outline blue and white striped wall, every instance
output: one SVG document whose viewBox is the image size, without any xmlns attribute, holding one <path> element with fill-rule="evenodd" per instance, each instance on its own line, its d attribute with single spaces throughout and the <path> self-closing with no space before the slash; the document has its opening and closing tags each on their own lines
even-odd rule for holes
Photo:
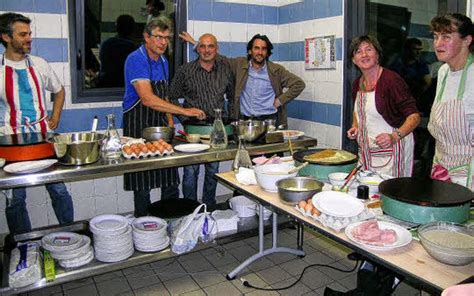
<svg viewBox="0 0 474 296">
<path fill-rule="evenodd" d="M 236 1 L 188 0 L 188 31 L 196 38 L 202 34 L 208 32 L 215 34 L 220 44 L 220 52 L 226 56 L 246 56 L 246 44 L 251 37 L 258 33 L 267 35 L 275 47 L 271 60 L 284 66 L 295 74 L 303 78 L 306 84 L 306 88 L 302 94 L 288 105 L 290 128 L 298 129 L 318 139 L 321 146 L 340 147 L 341 139 L 341 112 L 343 72 L 343 5 L 343 0 L 265 1 L 243 1 L 243 4 Z M 321 36 L 336 35 L 336 69 L 330 70 L 304 70 L 304 39 L 310 37 Z"/>
</svg>

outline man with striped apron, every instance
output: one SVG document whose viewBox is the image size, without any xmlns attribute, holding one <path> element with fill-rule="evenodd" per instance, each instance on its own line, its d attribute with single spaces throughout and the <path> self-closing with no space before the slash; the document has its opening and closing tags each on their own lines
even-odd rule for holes
<svg viewBox="0 0 474 296">
<path fill-rule="evenodd" d="M 437 94 L 432 109 L 428 129 L 436 141 L 435 155 L 433 161 L 432 178 L 444 180 L 448 180 L 474 190 L 473 174 L 474 164 L 473 158 L 474 152 L 473 148 L 474 118 L 468 118 L 466 104 L 464 104 L 466 81 L 470 75 L 474 77 L 472 64 L 473 60 L 473 55 L 469 54 L 463 67 L 462 71 L 451 71 L 448 64 L 443 65 L 440 69 L 439 81 Z M 448 97 L 447 93 L 452 93 L 452 86 L 457 87 L 456 97 Z"/>
<path fill-rule="evenodd" d="M 123 127 L 124 135 L 136 138 L 141 138 L 143 128 L 154 126 L 162 126 L 170 124 L 165 113 L 177 114 L 204 119 L 205 115 L 203 111 L 196 108 L 183 108 L 167 102 L 167 98 L 169 74 L 168 61 L 163 55 L 167 47 L 170 36 L 169 26 L 161 20 L 157 19 L 150 22 L 145 26 L 144 35 L 144 44 L 128 56 L 125 65 L 125 93 L 123 105 L 124 112 L 123 119 Z M 179 198 L 179 179 L 177 167 L 124 174 L 124 189 L 128 191 L 134 191 L 135 217 L 147 216 L 150 203 L 150 190 L 154 188 L 161 188 L 161 199 Z"/>
<path fill-rule="evenodd" d="M 6 135 L 31 133 L 36 132 L 45 135 L 50 129 L 54 129 L 58 126 L 65 97 L 64 89 L 54 72 L 46 61 L 39 57 L 30 55 L 32 38 L 31 39 L 30 19 L 22 15 L 14 13 L 0 14 L 0 25 L 1 41 L 6 49 L 4 55 L 0 56 L 1 62 L 0 67 L 0 133 Z M 12 197 L 8 199 L 8 204 L 5 210 L 8 225 L 11 233 L 31 231 L 31 225 L 26 206 L 26 188 L 14 188 L 12 192 Z M 74 219 L 73 203 L 64 183 L 45 184 L 51 198 L 54 211 L 60 224 L 72 223 Z M 53 92 L 54 100 L 52 115 L 48 117 L 45 102 L 46 91 Z"/>
</svg>

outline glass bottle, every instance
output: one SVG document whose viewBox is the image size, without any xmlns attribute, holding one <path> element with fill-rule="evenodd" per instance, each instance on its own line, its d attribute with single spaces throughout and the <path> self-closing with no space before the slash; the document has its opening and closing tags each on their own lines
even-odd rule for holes
<svg viewBox="0 0 474 296">
<path fill-rule="evenodd" d="M 233 170 L 237 173 L 240 167 L 251 168 L 252 168 L 252 162 L 250 158 L 249 152 L 246 150 L 244 137 L 241 134 L 238 138 L 239 140 L 237 152 L 232 165 Z"/>
<path fill-rule="evenodd" d="M 115 114 L 109 114 L 106 116 L 107 120 L 107 130 L 104 137 L 101 148 L 101 153 L 103 158 L 108 159 L 115 159 L 120 158 L 122 153 L 121 148 L 121 144 L 120 137 L 116 128 L 115 123 Z"/>
<path fill-rule="evenodd" d="M 222 119 L 222 110 L 220 109 L 214 109 L 215 113 L 215 119 L 213 124 L 213 128 L 210 137 L 210 144 L 212 148 L 217 149 L 224 149 L 227 147 L 228 143 L 227 135 Z"/>
</svg>

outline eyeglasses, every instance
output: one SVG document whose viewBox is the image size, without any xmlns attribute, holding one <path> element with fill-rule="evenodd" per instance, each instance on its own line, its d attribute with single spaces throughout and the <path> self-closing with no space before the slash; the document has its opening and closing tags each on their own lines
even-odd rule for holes
<svg viewBox="0 0 474 296">
<path fill-rule="evenodd" d="M 150 34 L 149 35 L 150 37 L 154 37 L 158 42 L 163 41 L 169 42 L 171 37 L 171 36 L 156 35 Z"/>
</svg>

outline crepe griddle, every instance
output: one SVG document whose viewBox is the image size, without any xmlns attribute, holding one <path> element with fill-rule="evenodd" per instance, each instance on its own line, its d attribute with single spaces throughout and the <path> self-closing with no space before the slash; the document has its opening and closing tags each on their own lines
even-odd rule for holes
<svg viewBox="0 0 474 296">
<path fill-rule="evenodd" d="M 308 160 L 304 159 L 305 156 L 313 154 L 327 149 L 308 149 L 310 150 L 299 151 L 294 153 L 293 156 L 294 160 L 295 160 L 302 163 L 307 162 L 311 164 L 323 165 L 324 166 L 329 166 L 344 165 L 353 163 L 357 162 L 357 157 L 351 160 L 348 160 L 336 162 L 332 162 L 318 161 Z"/>
<path fill-rule="evenodd" d="M 16 134 L 0 136 L 0 157 L 6 159 L 7 162 L 22 161 L 44 159 L 44 158 L 55 157 L 55 154 L 53 144 L 47 141 L 54 136 L 48 132 L 47 134 L 37 133 L 23 133 L 21 134 Z"/>
<path fill-rule="evenodd" d="M 399 201 L 422 206 L 443 207 L 447 207 L 465 204 L 474 199 L 474 193 L 466 187 L 456 184 L 425 178 L 427 179 L 419 179 L 411 177 L 405 177 L 403 178 L 397 178 L 384 181 L 379 185 L 379 191 L 385 196 Z"/>
</svg>

